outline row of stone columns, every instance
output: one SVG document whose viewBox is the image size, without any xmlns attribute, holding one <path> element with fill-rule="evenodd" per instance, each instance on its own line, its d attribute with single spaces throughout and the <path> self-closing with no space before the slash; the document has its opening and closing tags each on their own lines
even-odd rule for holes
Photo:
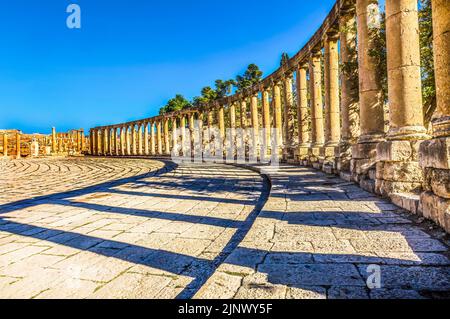
<svg viewBox="0 0 450 319">
<path fill-rule="evenodd" d="M 386 18 L 389 118 L 386 118 L 379 67 L 376 58 L 369 53 L 376 49 L 374 37 L 380 30 L 378 0 L 356 0 L 356 5 L 342 8 L 335 25 L 328 25 L 321 42 L 310 49 L 296 65 L 277 73 L 276 77 L 265 80 L 260 87 L 242 92 L 203 111 L 197 111 L 200 122 L 206 121 L 209 129 L 216 123 L 223 138 L 225 134 L 225 120 L 227 111 L 231 130 L 252 127 L 255 135 L 252 140 L 257 140 L 259 128 L 266 128 L 264 139 L 266 143 L 272 138 L 270 128 L 276 129 L 274 138 L 281 147 L 270 152 L 278 152 L 285 160 L 313 166 L 357 182 L 366 189 L 387 196 L 398 193 L 419 191 L 425 185 L 428 207 L 450 206 L 450 187 L 441 184 L 449 185 L 450 153 L 450 120 L 449 31 L 450 12 L 448 0 L 432 0 L 433 12 L 434 44 L 437 98 L 437 110 L 433 118 L 433 139 L 429 140 L 424 124 L 422 105 L 418 13 L 418 0 L 386 0 Z M 132 155 L 145 154 L 169 155 L 179 136 L 174 135 L 170 144 L 169 116 L 156 119 L 151 125 L 151 146 L 148 137 L 144 132 L 144 147 L 142 143 L 141 123 L 147 128 L 148 122 L 139 123 L 138 138 L 136 143 L 135 125 L 125 125 L 120 130 L 120 144 L 125 143 L 127 147 L 121 147 L 121 155 Z M 109 129 L 95 129 L 92 134 L 94 140 L 108 140 Z M 186 116 L 171 118 L 173 131 L 179 126 L 184 131 L 186 127 Z M 110 152 L 111 146 L 96 142 L 92 154 L 105 154 Z M 189 114 L 190 138 L 192 138 L 194 116 Z M 357 70 L 355 74 L 345 65 L 357 65 Z M 293 94 L 294 84 L 297 97 L 295 106 Z M 446 200 L 438 206 L 436 198 Z M 385 131 L 385 122 L 389 121 L 389 129 Z M 183 131 L 182 139 L 189 138 Z"/>
</svg>

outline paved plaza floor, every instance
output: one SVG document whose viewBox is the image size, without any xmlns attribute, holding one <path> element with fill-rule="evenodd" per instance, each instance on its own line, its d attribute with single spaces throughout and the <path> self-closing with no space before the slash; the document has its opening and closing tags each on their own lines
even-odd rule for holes
<svg viewBox="0 0 450 319">
<path fill-rule="evenodd" d="M 0 298 L 309 298 L 441 298 L 450 296 L 450 275 L 449 246 L 442 232 L 429 229 L 429 223 L 418 223 L 408 214 L 388 202 L 362 190 L 355 185 L 308 168 L 286 166 L 259 174 L 256 167 L 250 169 L 219 164 L 183 164 L 143 159 L 62 158 L 0 161 Z M 380 287 L 368 287 L 367 282 L 373 279 L 373 274 L 379 274 Z"/>
</svg>

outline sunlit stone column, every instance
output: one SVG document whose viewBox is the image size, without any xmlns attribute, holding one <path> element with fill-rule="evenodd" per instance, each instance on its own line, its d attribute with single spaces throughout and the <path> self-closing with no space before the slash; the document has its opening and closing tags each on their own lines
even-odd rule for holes
<svg viewBox="0 0 450 319">
<path fill-rule="evenodd" d="M 191 154 L 189 154 L 193 157 L 195 154 L 195 150 L 194 150 L 196 145 L 195 144 L 194 135 L 195 137 L 195 120 L 194 113 L 190 113 L 189 115 L 188 113 L 189 123 L 189 136 L 191 148 Z"/>
<path fill-rule="evenodd" d="M 89 132 L 89 142 L 90 140 L 89 147 L 89 155 L 95 155 L 95 150 L 93 140 L 94 142 L 94 130 L 91 129 Z"/>
<path fill-rule="evenodd" d="M 293 123 L 291 117 L 292 109 L 294 105 L 293 92 L 293 73 L 289 73 L 285 75 L 283 84 L 284 110 L 283 114 L 284 122 L 283 128 L 284 130 L 284 142 L 283 155 L 285 160 L 289 160 L 292 156 L 291 152 L 293 144 Z"/>
<path fill-rule="evenodd" d="M 379 143 L 377 147 L 377 168 L 376 191 L 382 195 L 389 196 L 395 193 L 420 191 L 422 187 L 423 175 L 419 166 L 417 152 L 419 145 L 418 141 L 428 139 L 424 125 L 422 101 L 421 82 L 418 7 L 417 0 L 386 0 L 386 24 L 388 79 L 389 111 L 389 130 L 386 141 Z M 401 175 L 391 173 L 395 171 L 407 173 Z"/>
<path fill-rule="evenodd" d="M 270 150 L 271 140 L 271 122 L 270 105 L 269 92 L 266 87 L 261 87 L 262 103 L 263 120 L 264 136 L 264 142 L 268 150 L 269 148 Z"/>
<path fill-rule="evenodd" d="M 85 149 L 85 144 L 86 140 L 85 140 L 86 138 L 84 129 L 81 129 L 80 132 L 81 141 L 79 142 L 81 143 L 80 146 L 80 152 L 83 152 Z"/>
<path fill-rule="evenodd" d="M 102 141 L 102 137 L 103 135 L 101 129 L 97 129 L 96 132 L 95 141 L 96 139 L 96 151 L 97 149 L 96 155 L 98 156 L 102 154 L 102 145 L 103 145 Z"/>
<path fill-rule="evenodd" d="M 166 117 L 165 116 L 163 120 L 163 124 L 164 144 L 164 155 L 170 155 L 170 146 L 169 127 L 169 119 Z"/>
<path fill-rule="evenodd" d="M 325 48 L 324 64 L 325 88 L 325 145 L 323 154 L 325 158 L 323 166 L 324 171 L 331 174 L 337 172 L 337 163 L 336 159 L 339 155 L 339 150 L 338 148 L 340 140 L 340 104 L 339 100 L 340 96 L 339 89 L 339 63 L 338 40 L 338 34 L 334 29 L 326 35 L 324 40 Z"/>
<path fill-rule="evenodd" d="M 155 122 L 150 122 L 150 152 L 152 156 L 156 155 L 156 151 L 155 134 Z"/>
<path fill-rule="evenodd" d="M 126 144 L 126 155 L 128 156 L 132 155 L 132 153 L 131 148 L 132 150 L 131 143 L 131 134 L 132 134 L 130 126 L 126 126 L 125 136 Z"/>
<path fill-rule="evenodd" d="M 219 129 L 221 136 L 223 142 L 225 139 L 225 121 L 224 106 L 222 103 L 218 108 L 218 115 Z"/>
<path fill-rule="evenodd" d="M 137 135 L 138 133 L 138 155 L 143 155 L 143 127 L 142 123 L 139 123 L 138 126 Z"/>
<path fill-rule="evenodd" d="M 149 124 L 150 123 L 146 122 L 144 124 L 144 155 L 148 156 L 149 154 Z"/>
<path fill-rule="evenodd" d="M 307 160 L 308 154 L 309 149 L 311 145 L 310 142 L 310 127 L 309 129 L 310 118 L 308 110 L 308 92 L 307 71 L 308 65 L 303 63 L 298 65 L 297 70 L 296 85 L 297 83 L 297 108 L 298 124 L 298 143 L 297 160 L 301 162 Z"/>
<path fill-rule="evenodd" d="M 322 87 L 321 53 L 321 51 L 319 50 L 312 53 L 310 59 L 310 72 L 311 94 L 311 113 L 312 135 L 311 155 L 310 159 L 313 163 L 314 167 L 320 168 L 319 159 L 324 142 L 324 129 Z"/>
<path fill-rule="evenodd" d="M 246 97 L 244 96 L 242 96 L 240 102 L 240 111 L 241 115 L 240 120 L 241 128 L 243 129 L 247 128 L 247 104 Z"/>
<path fill-rule="evenodd" d="M 450 233 L 450 76 L 449 72 L 450 58 L 450 6 L 448 0 L 432 0 L 434 66 L 435 70 L 436 88 L 437 107 L 432 119 L 433 129 L 433 139 L 422 143 L 420 147 L 420 164 L 425 173 L 424 191 L 421 196 L 421 204 L 424 216 L 435 221 Z"/>
<path fill-rule="evenodd" d="M 157 127 L 157 151 L 158 155 L 162 155 L 163 154 L 162 137 L 162 125 L 161 120 L 160 118 L 157 122 L 156 129 Z"/>
<path fill-rule="evenodd" d="M 125 154 L 125 130 L 123 126 L 122 125 L 119 129 L 119 140 L 120 148 L 119 155 L 124 156 Z"/>
<path fill-rule="evenodd" d="M 108 136 L 107 129 L 105 128 L 102 130 L 103 134 L 103 150 L 102 155 L 105 156 L 108 154 Z"/>
<path fill-rule="evenodd" d="M 379 142 L 383 141 L 384 137 L 384 102 L 382 96 L 382 88 L 379 73 L 377 59 L 368 53 L 372 50 L 376 50 L 376 45 L 374 41 L 374 37 L 380 30 L 380 17 L 378 4 L 378 0 L 356 0 L 356 7 L 357 19 L 358 51 L 359 92 L 360 106 L 360 122 L 361 134 L 356 145 L 352 146 L 352 152 L 351 171 L 354 180 L 359 183 L 366 191 L 375 192 L 375 182 L 373 181 L 375 169 L 376 155 L 376 147 Z"/>
<path fill-rule="evenodd" d="M 56 154 L 57 152 L 57 143 L 56 132 L 56 128 L 54 127 L 52 127 L 52 154 Z"/>
<path fill-rule="evenodd" d="M 327 129 L 326 130 L 327 134 L 325 137 L 325 146 L 330 147 L 334 147 L 338 146 L 341 137 L 340 130 L 340 113 L 339 90 L 339 64 L 338 41 L 338 33 L 332 33 L 327 35 L 325 42 L 325 83 L 326 87 L 325 94 L 325 104 Z"/>
<path fill-rule="evenodd" d="M 172 149 L 175 149 L 178 143 L 178 140 L 179 136 L 177 130 L 178 130 L 177 121 L 177 116 L 173 116 L 171 120 L 172 128 Z"/>
<path fill-rule="evenodd" d="M 182 148 L 183 156 L 187 156 L 189 154 L 185 154 L 186 150 L 185 148 L 186 138 L 186 116 L 187 115 L 183 114 L 180 116 L 180 120 L 181 138 L 181 144 Z"/>
<path fill-rule="evenodd" d="M 282 134 L 282 118 L 281 97 L 281 87 L 280 89 L 281 83 L 276 81 L 273 85 L 273 94 L 274 116 L 274 127 L 276 131 L 276 139 L 278 147 L 278 154 L 281 155 L 280 153 L 282 150 L 282 143 L 283 139 Z"/>
<path fill-rule="evenodd" d="M 136 132 L 136 125 L 133 123 L 130 128 L 131 144 L 131 155 L 133 155 L 133 156 L 137 154 L 137 149 Z"/>
<path fill-rule="evenodd" d="M 110 128 L 109 128 L 105 131 L 107 131 L 107 151 L 106 155 L 111 155 L 112 153 L 112 133 Z"/>
<path fill-rule="evenodd" d="M 339 22 L 340 26 L 340 49 L 341 61 L 343 68 L 341 71 L 341 119 L 342 123 L 341 140 L 339 147 L 339 156 L 338 169 L 341 173 L 341 177 L 347 177 L 350 170 L 350 163 L 352 155 L 351 146 L 356 144 L 360 134 L 359 85 L 357 69 L 354 72 L 352 66 L 357 64 L 357 59 L 356 43 L 357 39 L 356 26 L 356 13 L 354 7 L 345 11 L 342 11 Z"/>
<path fill-rule="evenodd" d="M 250 107 L 251 114 L 252 130 L 253 134 L 252 139 L 253 144 L 254 142 L 254 148 L 253 146 L 254 153 L 253 155 L 256 159 L 259 154 L 258 150 L 259 150 L 259 126 L 258 105 L 258 97 L 259 93 L 258 92 L 254 92 L 251 96 Z"/>
<path fill-rule="evenodd" d="M 19 159 L 21 158 L 21 134 L 22 133 L 18 132 L 16 134 L 16 158 Z"/>
<path fill-rule="evenodd" d="M 8 156 L 8 137 L 7 133 L 4 133 L 3 136 L 3 156 L 6 157 Z"/>
</svg>

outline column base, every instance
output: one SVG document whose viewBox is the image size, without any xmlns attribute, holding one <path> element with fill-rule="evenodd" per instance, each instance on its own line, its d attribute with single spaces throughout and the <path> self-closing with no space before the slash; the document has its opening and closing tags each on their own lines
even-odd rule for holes
<svg viewBox="0 0 450 319">
<path fill-rule="evenodd" d="M 370 143 L 359 143 L 352 146 L 352 158 L 350 162 L 350 171 L 355 182 L 361 184 L 362 181 L 366 180 L 370 180 L 374 182 L 376 178 L 376 152 L 377 142 L 372 142 Z"/>
<path fill-rule="evenodd" d="M 337 166 L 338 162 L 339 154 L 339 149 L 338 145 L 327 145 L 322 148 L 322 152 L 321 157 L 323 157 L 323 165 L 322 170 L 327 173 L 330 174 L 337 174 L 338 172 Z"/>
<path fill-rule="evenodd" d="M 420 166 L 418 160 L 418 155 L 420 144 L 424 141 L 414 141 L 404 140 L 402 141 L 386 141 L 382 142 L 377 145 L 377 153 L 376 186 L 375 190 L 377 194 L 388 197 L 395 193 L 409 193 L 418 194 L 422 191 L 423 175 L 423 171 Z"/>
<path fill-rule="evenodd" d="M 450 199 L 443 198 L 438 196 L 431 192 L 425 192 L 421 194 L 420 200 L 421 210 L 424 217 L 433 221 L 443 228 L 444 228 L 447 233 L 450 233 Z"/>
</svg>

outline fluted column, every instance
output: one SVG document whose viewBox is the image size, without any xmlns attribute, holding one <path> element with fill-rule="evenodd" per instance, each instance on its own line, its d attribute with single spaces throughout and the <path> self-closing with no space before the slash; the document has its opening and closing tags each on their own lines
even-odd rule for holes
<svg viewBox="0 0 450 319">
<path fill-rule="evenodd" d="M 252 143 L 254 143 L 253 148 L 254 153 L 252 154 L 255 159 L 259 154 L 259 126 L 258 105 L 258 92 L 254 92 L 251 96 L 250 106 L 252 127 Z"/>
<path fill-rule="evenodd" d="M 310 58 L 310 72 L 311 94 L 311 104 L 312 108 L 311 112 L 312 130 L 312 148 L 321 148 L 324 144 L 324 134 L 323 111 L 322 86 L 321 61 L 321 51 L 316 51 L 318 52 L 313 52 Z M 319 155 L 315 149 L 313 155 L 317 156 Z"/>
<path fill-rule="evenodd" d="M 449 216 L 450 198 L 450 77 L 449 73 L 450 57 L 450 6 L 448 0 L 432 0 L 433 32 L 433 40 L 434 62 L 436 86 L 437 107 L 432 119 L 433 131 L 433 139 L 422 143 L 419 150 L 420 160 L 420 164 L 425 173 L 424 187 L 424 191 L 421 196 L 421 204 L 423 211 L 423 215 L 427 218 L 432 219 L 450 233 L 450 220 Z"/>
<path fill-rule="evenodd" d="M 54 127 L 52 127 L 52 154 L 56 154 L 57 152 L 57 143 L 56 132 L 56 128 Z"/>
<path fill-rule="evenodd" d="M 325 41 L 325 113 L 327 126 L 325 140 L 325 145 L 329 147 L 334 147 L 338 146 L 341 137 L 340 130 L 340 113 L 339 90 L 339 63 L 338 40 L 338 33 L 327 34 Z"/>
<path fill-rule="evenodd" d="M 278 155 L 282 149 L 282 143 L 283 139 L 282 134 L 282 118 L 281 97 L 281 87 L 280 89 L 281 84 L 280 82 L 276 82 L 273 86 L 273 94 L 274 116 L 274 127 L 276 131 L 276 142 L 278 146 Z"/>
<path fill-rule="evenodd" d="M 21 158 L 21 135 L 18 131 L 16 134 L 16 158 L 19 159 Z"/>
<path fill-rule="evenodd" d="M 149 124 L 150 123 L 146 122 L 144 124 L 144 155 L 148 156 L 149 154 Z"/>
</svg>

